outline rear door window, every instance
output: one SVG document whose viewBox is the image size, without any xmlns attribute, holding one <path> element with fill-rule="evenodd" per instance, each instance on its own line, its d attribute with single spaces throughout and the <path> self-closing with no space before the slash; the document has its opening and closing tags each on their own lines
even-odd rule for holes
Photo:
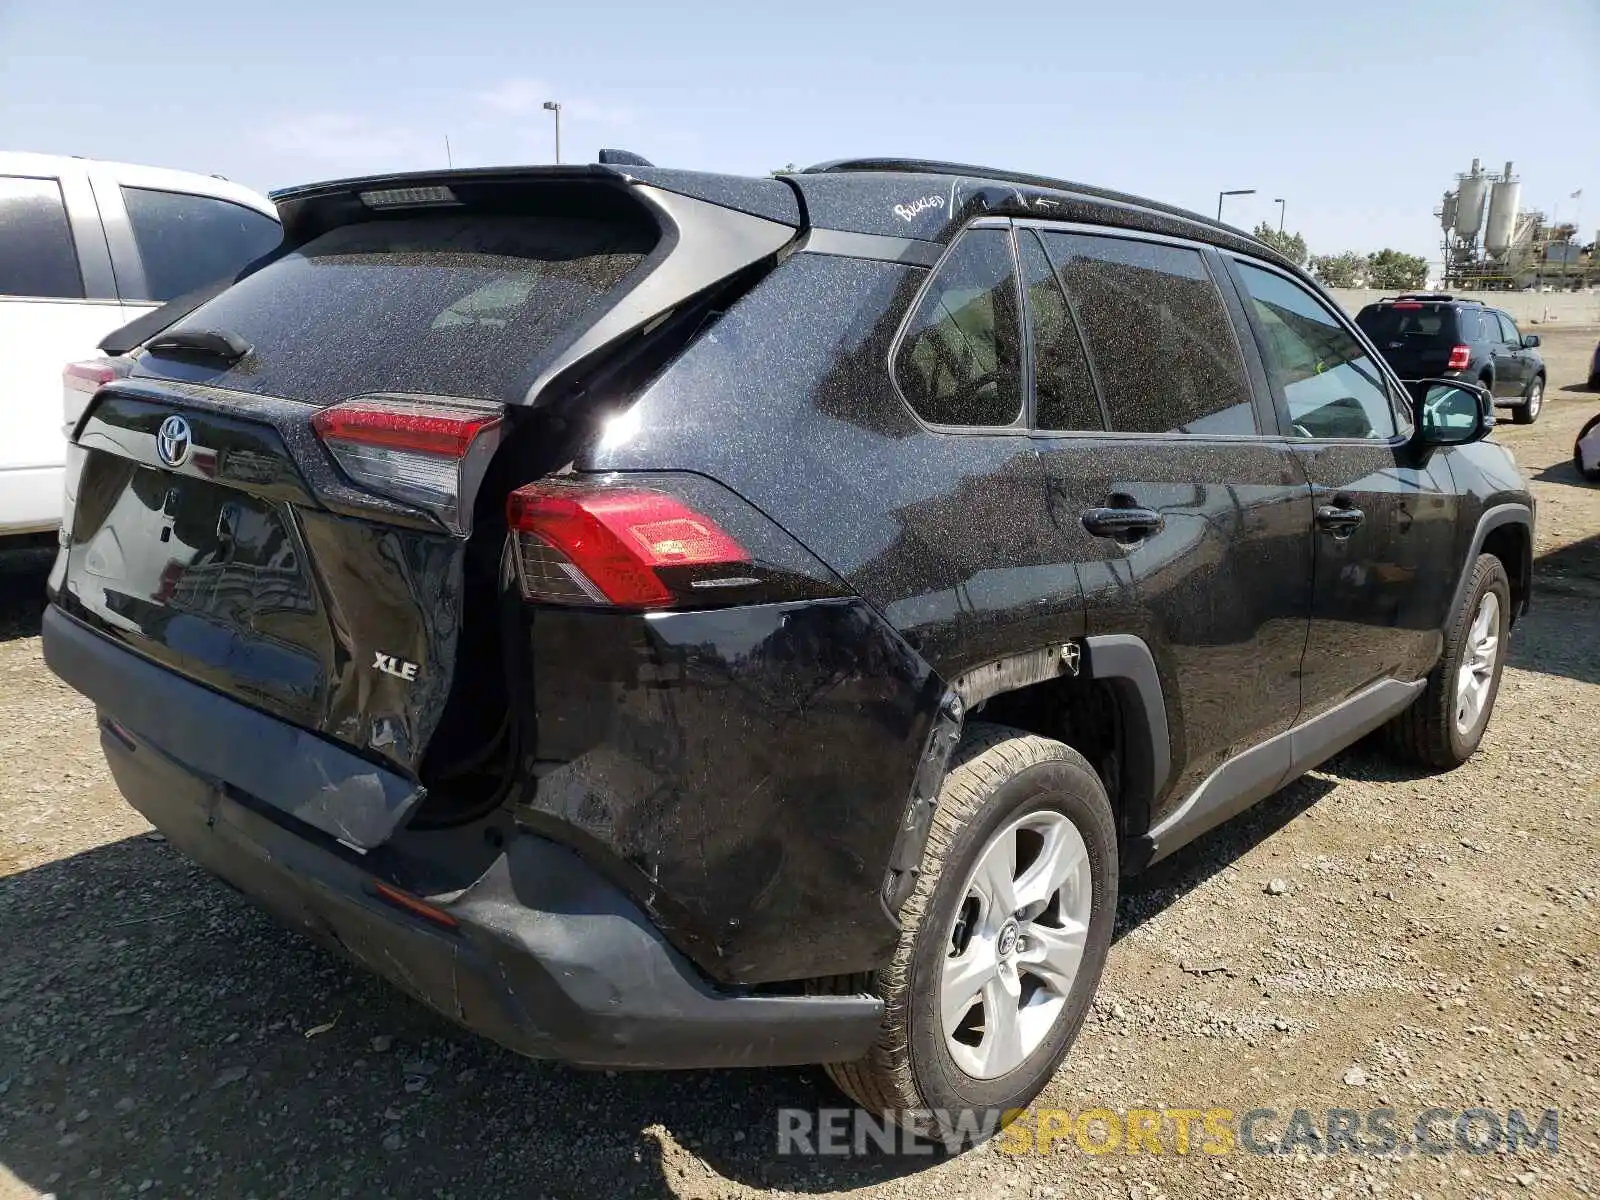
<svg viewBox="0 0 1600 1200">
<path fill-rule="evenodd" d="M 908 324 L 895 360 L 894 377 L 907 401 L 923 420 L 933 424 L 978 427 L 1013 426 L 1022 413 L 1020 316 L 1017 283 L 1009 230 L 983 227 L 965 234 L 939 267 Z"/>
<path fill-rule="evenodd" d="M 1031 331 L 1036 429 L 1051 431 L 1103 430 L 1105 426 L 1087 357 L 1064 293 L 1036 232 L 1026 228 L 1017 233 Z"/>
<path fill-rule="evenodd" d="M 59 182 L 53 178 L 0 176 L 0 295 L 60 299 L 81 299 L 85 295 L 80 269 Z"/>
<path fill-rule="evenodd" d="M 1083 334 L 1100 383 L 1112 429 L 1128 432 L 1252 435 L 1258 432 L 1252 399 L 1231 320 L 1200 251 L 1185 247 L 1129 239 L 1046 231 L 1043 239 L 1082 323 Z"/>
<path fill-rule="evenodd" d="M 279 223 L 257 211 L 219 198 L 123 185 L 121 192 L 146 279 L 142 294 L 123 293 L 124 300 L 162 303 L 236 274 L 243 266 L 276 247 L 282 239 Z"/>
<path fill-rule="evenodd" d="M 174 325 L 173 329 L 219 329 L 235 333 L 253 346 L 253 352 L 223 372 L 207 366 L 203 378 L 222 386 L 327 404 L 369 392 L 396 392 L 520 402 L 531 385 L 539 363 L 565 333 L 603 311 L 611 294 L 652 249 L 659 235 L 652 224 L 584 216 L 480 214 L 385 217 L 336 228 L 252 273 Z M 165 358 L 154 369 L 183 376 L 188 364 Z"/>
</svg>

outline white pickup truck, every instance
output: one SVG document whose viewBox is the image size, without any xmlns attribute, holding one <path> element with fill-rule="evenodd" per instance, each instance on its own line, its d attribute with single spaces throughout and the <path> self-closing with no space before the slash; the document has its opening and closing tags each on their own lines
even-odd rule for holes
<svg viewBox="0 0 1600 1200">
<path fill-rule="evenodd" d="M 62 156 L 0 152 L 0 538 L 50 532 L 59 524 L 66 439 L 63 434 L 63 369 L 68 363 L 94 356 L 97 343 L 113 330 L 168 301 L 224 277 L 275 247 L 282 237 L 272 202 L 241 185 L 201 174 Z M 93 379 L 82 379 L 84 402 L 95 388 Z"/>
</svg>

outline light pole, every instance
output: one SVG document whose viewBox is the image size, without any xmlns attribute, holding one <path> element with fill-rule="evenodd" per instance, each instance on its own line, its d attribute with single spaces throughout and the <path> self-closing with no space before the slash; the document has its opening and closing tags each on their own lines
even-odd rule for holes
<svg viewBox="0 0 1600 1200">
<path fill-rule="evenodd" d="M 1284 228 L 1284 219 L 1286 208 L 1286 202 L 1284 198 L 1278 198 L 1273 201 L 1280 206 L 1280 219 L 1279 232 L 1282 233 Z"/>
<path fill-rule="evenodd" d="M 554 101 L 544 101 L 543 110 L 551 111 L 554 115 L 555 127 L 555 161 L 558 166 L 561 162 L 560 147 L 560 121 L 561 103 Z"/>
<path fill-rule="evenodd" d="M 1217 214 L 1217 220 L 1221 220 L 1223 201 L 1224 197 L 1230 196 L 1247 195 L 1255 194 L 1256 189 L 1240 189 L 1228 190 L 1219 192 Z"/>
</svg>

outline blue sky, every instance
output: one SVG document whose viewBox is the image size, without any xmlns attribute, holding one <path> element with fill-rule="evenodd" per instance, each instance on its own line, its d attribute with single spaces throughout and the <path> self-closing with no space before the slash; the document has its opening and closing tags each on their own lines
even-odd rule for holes
<svg viewBox="0 0 1600 1200">
<path fill-rule="evenodd" d="M 81 154 L 219 173 L 263 189 L 316 179 L 443 164 L 448 134 L 457 165 L 549 161 L 554 153 L 547 97 L 562 101 L 563 158 L 591 160 L 600 145 L 632 148 L 658 164 L 746 172 L 862 154 L 926 156 L 992 164 L 1115 186 L 1213 213 L 1220 188 L 1257 187 L 1257 196 L 1229 199 L 1226 218 L 1242 226 L 1277 217 L 1273 197 L 1286 197 L 1288 227 L 1304 232 L 1314 253 L 1393 246 L 1437 257 L 1438 228 L 1430 209 L 1475 155 L 1496 171 L 1510 158 L 1524 180 L 1524 205 L 1574 216 L 1573 190 L 1584 189 L 1584 241 L 1600 226 L 1600 0 L 1146 0 L 1142 3 L 953 4 L 930 0 L 747 0 L 743 3 L 511 0 L 376 4 L 281 0 L 233 5 L 175 0 L 0 0 L 0 148 Z"/>
</svg>

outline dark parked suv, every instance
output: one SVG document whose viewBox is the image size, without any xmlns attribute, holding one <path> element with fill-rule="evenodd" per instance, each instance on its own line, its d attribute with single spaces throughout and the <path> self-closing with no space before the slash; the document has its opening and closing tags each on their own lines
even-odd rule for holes
<svg viewBox="0 0 1600 1200">
<path fill-rule="evenodd" d="M 1547 373 L 1539 350 L 1540 336 L 1521 333 L 1509 314 L 1480 303 L 1439 293 L 1412 293 L 1366 305 L 1357 315 L 1356 322 L 1403 380 L 1434 378 L 1469 380 L 1488 390 L 1496 405 L 1511 406 L 1514 423 L 1534 423 L 1542 409 Z"/>
<path fill-rule="evenodd" d="M 447 1016 L 526 1054 L 628 1068 L 826 1063 L 847 1093 L 874 1110 L 1019 1106 L 1043 1087 L 1081 1026 L 1109 948 L 1120 875 L 1144 869 L 1374 729 L 1431 768 L 1452 768 L 1474 752 L 1491 713 L 1512 621 L 1528 607 L 1533 502 L 1473 386 L 1428 384 L 1415 404 L 1373 347 L 1305 275 L 1261 244 L 1202 216 L 1096 188 L 957 165 L 871 159 L 756 180 L 625 165 L 466 171 L 321 184 L 279 195 L 286 242 L 220 294 L 181 301 L 104 344 L 135 365 L 96 394 L 73 439 L 69 512 L 44 627 L 48 664 L 98 706 L 104 750 L 124 795 L 182 850 L 295 926 L 354 957 Z"/>
</svg>

